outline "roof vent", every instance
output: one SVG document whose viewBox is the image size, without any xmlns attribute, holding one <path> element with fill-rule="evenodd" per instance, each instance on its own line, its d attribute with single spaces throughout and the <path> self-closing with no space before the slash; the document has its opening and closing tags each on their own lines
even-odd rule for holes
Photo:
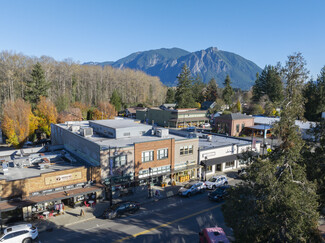
<svg viewBox="0 0 325 243">
<path fill-rule="evenodd" d="M 93 134 L 93 128 L 89 127 L 83 127 L 85 128 L 80 128 L 80 135 L 86 137 L 91 137 Z"/>
</svg>

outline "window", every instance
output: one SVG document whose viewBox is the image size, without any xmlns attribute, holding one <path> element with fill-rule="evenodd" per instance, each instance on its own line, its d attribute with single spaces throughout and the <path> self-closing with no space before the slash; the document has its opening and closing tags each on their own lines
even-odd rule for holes
<svg viewBox="0 0 325 243">
<path fill-rule="evenodd" d="M 245 126 L 244 122 L 242 125 L 242 130 L 244 130 Z"/>
<path fill-rule="evenodd" d="M 207 166 L 206 169 L 207 172 L 212 172 L 212 166 Z"/>
<path fill-rule="evenodd" d="M 145 151 L 147 152 L 142 152 L 142 162 L 146 162 L 153 161 L 154 159 L 154 151 Z"/>
<path fill-rule="evenodd" d="M 127 164 L 127 157 L 126 155 L 122 155 L 122 156 L 115 157 L 114 160 L 114 166 L 112 167 L 118 167 L 123 166 Z"/>
<path fill-rule="evenodd" d="M 159 149 L 157 152 L 157 159 L 159 160 L 168 158 L 168 149 Z"/>
<path fill-rule="evenodd" d="M 193 145 L 188 145 L 190 146 L 184 146 L 180 148 L 180 155 L 181 155 L 193 154 Z"/>
<path fill-rule="evenodd" d="M 236 132 L 239 133 L 240 125 L 238 123 L 236 126 Z"/>
<path fill-rule="evenodd" d="M 193 145 L 189 145 L 188 148 L 188 154 L 193 154 Z"/>
<path fill-rule="evenodd" d="M 230 161 L 232 162 L 226 162 L 225 168 L 229 168 L 234 167 L 234 161 Z"/>
</svg>

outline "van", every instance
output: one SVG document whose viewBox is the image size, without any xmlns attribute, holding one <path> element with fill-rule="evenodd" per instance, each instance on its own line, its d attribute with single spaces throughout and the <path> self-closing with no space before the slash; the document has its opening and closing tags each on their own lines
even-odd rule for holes
<svg viewBox="0 0 325 243">
<path fill-rule="evenodd" d="M 230 243 L 230 242 L 222 228 L 215 226 L 217 227 L 205 228 L 200 232 L 199 233 L 199 242 L 202 243 L 220 243 Z"/>
</svg>

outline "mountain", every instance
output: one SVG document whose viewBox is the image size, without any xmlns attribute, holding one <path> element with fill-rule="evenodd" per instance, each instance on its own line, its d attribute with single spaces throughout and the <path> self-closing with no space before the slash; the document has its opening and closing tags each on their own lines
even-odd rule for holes
<svg viewBox="0 0 325 243">
<path fill-rule="evenodd" d="M 154 76 L 158 76 L 163 83 L 168 86 L 177 86 L 177 77 L 185 63 L 190 69 L 193 76 L 200 75 L 206 84 L 211 78 L 215 78 L 219 86 L 222 87 L 227 74 L 230 76 L 232 83 L 232 87 L 247 90 L 253 85 L 256 78 L 256 73 L 262 71 L 262 69 L 252 62 L 236 54 L 229 52 L 219 50 L 213 46 L 207 49 L 190 53 L 190 52 L 177 48 L 152 50 L 134 53 L 113 63 L 109 62 L 101 63 L 84 63 L 88 65 L 110 65 L 118 69 L 127 68 L 141 70 L 150 75 Z"/>
</svg>

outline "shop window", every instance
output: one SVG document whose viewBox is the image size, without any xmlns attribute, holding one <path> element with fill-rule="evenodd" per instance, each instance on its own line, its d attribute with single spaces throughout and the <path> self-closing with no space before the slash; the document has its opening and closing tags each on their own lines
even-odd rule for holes
<svg viewBox="0 0 325 243">
<path fill-rule="evenodd" d="M 239 133 L 240 125 L 238 123 L 236 126 L 236 132 Z"/>
<path fill-rule="evenodd" d="M 207 165 L 206 170 L 208 173 L 211 172 L 212 172 L 212 166 L 208 166 Z"/>
<path fill-rule="evenodd" d="M 146 162 L 153 161 L 154 159 L 154 151 L 144 151 L 146 152 L 142 152 L 142 162 Z"/>
<path fill-rule="evenodd" d="M 157 150 L 157 159 L 159 160 L 168 158 L 168 150 L 167 148 L 165 149 L 161 149 Z"/>
<path fill-rule="evenodd" d="M 234 167 L 234 161 L 230 161 L 232 162 L 226 162 L 225 168 L 230 168 Z"/>
<path fill-rule="evenodd" d="M 114 167 L 118 167 L 123 166 L 127 164 L 127 156 L 125 155 L 120 155 L 122 156 L 115 157 L 114 160 Z"/>
</svg>

